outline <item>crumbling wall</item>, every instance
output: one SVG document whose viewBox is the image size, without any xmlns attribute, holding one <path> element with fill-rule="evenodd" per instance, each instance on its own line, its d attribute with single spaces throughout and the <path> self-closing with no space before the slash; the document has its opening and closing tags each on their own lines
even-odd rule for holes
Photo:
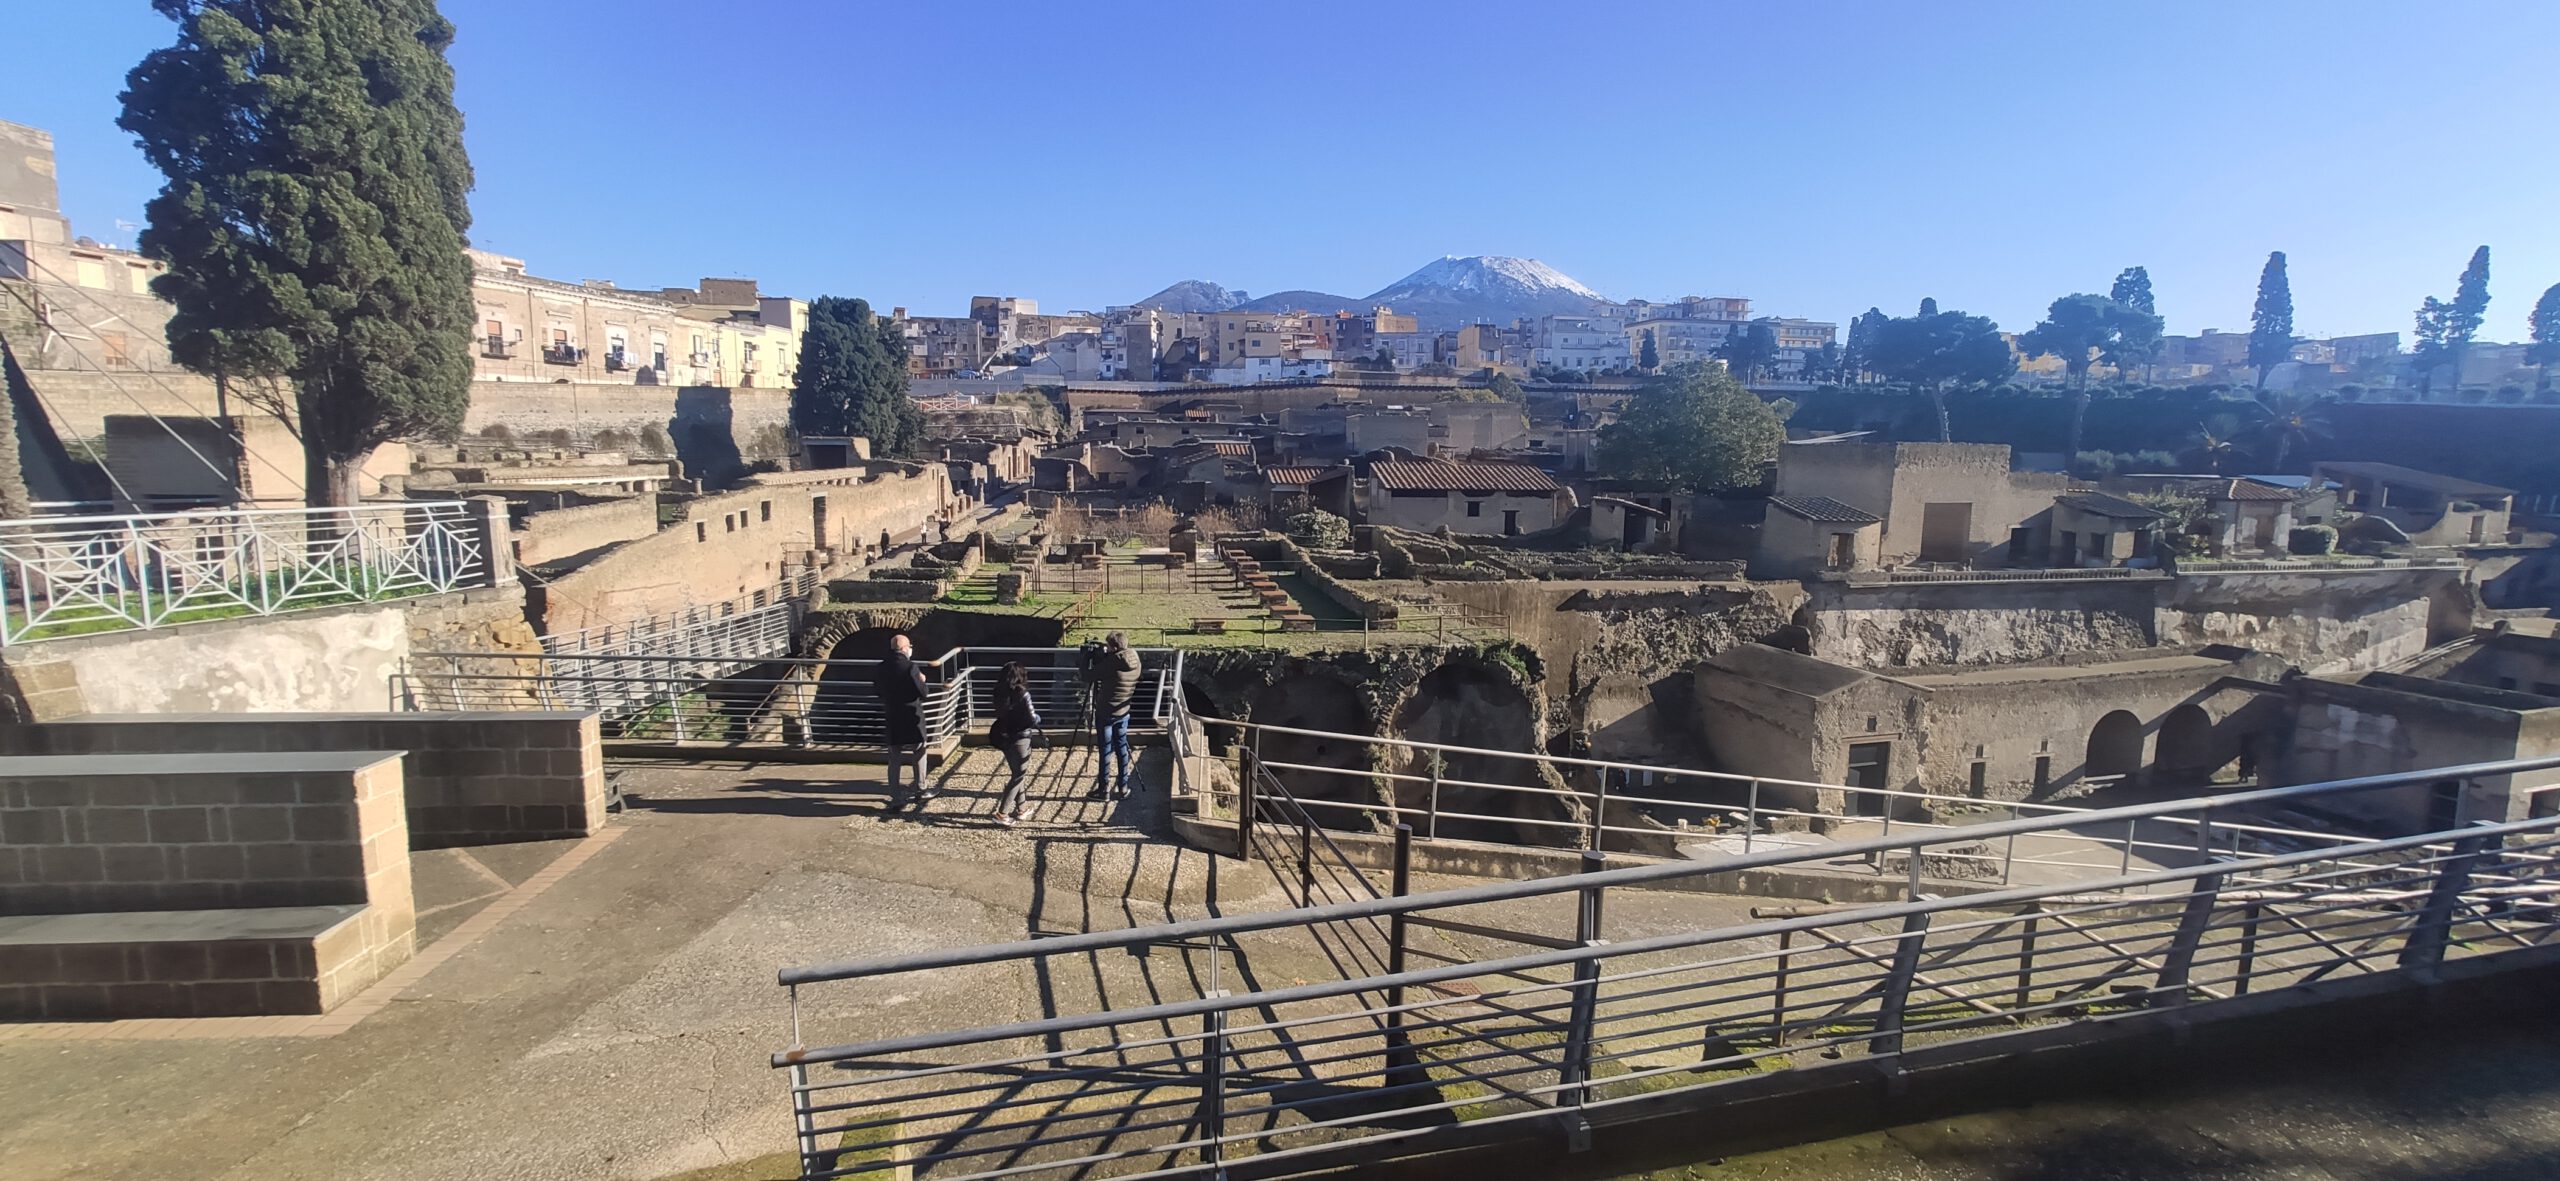
<svg viewBox="0 0 2560 1181">
<path fill-rule="evenodd" d="M 659 528 L 659 508 L 655 495 L 639 495 L 537 512 L 528 516 L 525 524 L 511 533 L 515 546 L 515 560 L 522 565 L 538 566 L 651 535 Z"/>
<path fill-rule="evenodd" d="M 2230 644 L 2270 653 L 2314 675 L 2379 669 L 2419 655 L 2434 644 L 2460 636 L 2470 628 L 2473 598 L 2458 567 L 2227 573 L 2182 573 L 2166 587 L 2154 625 L 2160 643 L 2177 645 Z"/>
<path fill-rule="evenodd" d="M 2155 602 L 2165 579 L 2121 581 L 2049 581 L 1910 583 L 1864 586 L 1828 581 L 1810 584 L 1807 616 L 1813 655 L 1860 668 L 2019 663 L 2084 653 L 2153 646 Z"/>
</svg>

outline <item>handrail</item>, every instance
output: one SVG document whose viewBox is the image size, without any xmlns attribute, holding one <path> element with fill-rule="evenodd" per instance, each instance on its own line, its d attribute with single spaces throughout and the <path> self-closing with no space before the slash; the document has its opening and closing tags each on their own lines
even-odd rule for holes
<svg viewBox="0 0 2560 1181">
<path fill-rule="evenodd" d="M 1949 898 L 1930 897 L 1857 909 L 1531 953 L 1495 960 L 1465 962 L 1384 975 L 991 1026 L 776 1052 L 769 1061 L 776 1068 L 851 1059 L 889 1057 L 965 1044 L 1039 1038 L 1079 1030 L 1140 1023 L 1172 1023 L 1184 1018 L 1239 1008 L 1268 1009 L 1292 1002 L 1527 971 L 1605 958 L 1614 959 L 1836 926 L 1848 919 L 1874 924 L 1951 911 L 1993 909 L 2096 890 L 2132 891 L 2136 888 L 2223 877 L 2240 868 L 2274 869 L 2331 859 L 2328 850 L 2254 858 L 2244 865 L 2217 863 L 2126 875 L 2100 882 L 2027 887 Z M 1380 899 L 1368 904 L 1337 904 L 1221 920 L 1203 920 L 1110 932 L 1137 944 L 1300 925 L 1402 909 L 1424 909 L 1558 892 L 1579 892 L 1626 884 L 1641 870 L 1620 870 Z M 2553 830 L 2560 818 L 2546 817 L 2463 829 L 2459 834 L 2431 833 L 2361 843 L 2343 851 L 2367 856 L 2441 844 L 2456 836 L 2494 841 L 2508 836 Z M 1021 945 L 1048 955 L 1119 947 L 1118 943 L 1066 945 L 1085 937 L 1063 936 Z M 917 965 L 900 971 L 993 961 L 965 959 Z M 811 984 L 814 980 L 785 973 L 783 985 Z M 1726 862 L 1709 871 L 1722 872 L 1739 867 Z"/>
<path fill-rule="evenodd" d="M 1784 865 L 1808 859 L 1804 849 L 1788 849 L 1706 862 L 1673 862 L 1522 881 L 1487 883 L 1403 896 L 1323 905 L 1294 911 L 1226 916 L 1046 938 L 1030 943 L 993 944 L 871 959 L 838 961 L 780 970 L 777 982 L 789 986 L 1101 950 L 1176 939 L 1194 940 L 1317 922 L 1377 916 L 1403 909 L 1434 909 L 1621 886 L 1633 886 Z M 2349 792 L 2560 768 L 2560 756 L 2543 756 L 2255 790 L 2212 798 L 2208 806 L 2218 808 L 2313 798 Z M 1967 836 L 1995 837 L 2084 824 L 2132 821 L 2194 809 L 2198 800 L 2176 800 L 1966 827 Z M 1817 853 L 1825 859 L 1859 856 L 1916 848 L 1945 839 L 1942 831 L 1929 831 L 1917 836 L 1879 837 L 1827 845 Z M 2253 860 L 2250 864 L 2271 867 L 2339 858 L 2366 847 L 2353 845 Z M 2441 833 L 2424 840 L 2405 838 L 2390 847 L 2443 841 Z M 2204 871 L 2230 873 L 2229 863 L 2220 863 Z M 2070 889 L 2089 890 L 2090 883 L 2068 883 Z"/>
</svg>

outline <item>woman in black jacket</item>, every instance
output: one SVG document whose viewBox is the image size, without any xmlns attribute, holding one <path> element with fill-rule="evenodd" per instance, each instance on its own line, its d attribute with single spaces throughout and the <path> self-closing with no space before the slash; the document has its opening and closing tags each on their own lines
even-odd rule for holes
<svg viewBox="0 0 2560 1181">
<path fill-rule="evenodd" d="M 999 821 L 1009 828 L 1020 821 L 1032 733 L 1041 723 L 1029 691 L 1027 672 L 1019 662 L 1010 662 L 1003 669 L 995 704 L 995 717 L 990 730 L 990 741 L 1001 751 L 1009 766 L 1011 776 L 999 803 Z"/>
</svg>

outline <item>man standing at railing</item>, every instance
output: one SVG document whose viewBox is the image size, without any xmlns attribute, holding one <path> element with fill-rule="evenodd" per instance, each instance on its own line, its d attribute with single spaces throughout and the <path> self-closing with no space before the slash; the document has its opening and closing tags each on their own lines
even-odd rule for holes
<svg viewBox="0 0 2560 1181">
<path fill-rule="evenodd" d="M 1128 795 L 1131 772 L 1130 724 L 1133 703 L 1140 679 L 1141 661 L 1122 632 L 1110 632 L 1099 655 L 1087 664 L 1086 672 L 1096 720 L 1097 782 L 1087 799 L 1116 799 Z M 1117 757 L 1116 777 L 1112 772 L 1112 760 Z"/>
<path fill-rule="evenodd" d="M 901 632 L 890 639 L 890 655 L 876 669 L 875 691 L 885 710 L 890 758 L 887 782 L 891 798 L 887 813 L 893 815 L 913 804 L 920 809 L 927 798 L 927 749 L 922 708 L 928 691 L 924 675 L 913 660 L 911 639 Z M 913 784 L 911 792 L 900 792 L 900 769 L 911 761 Z"/>
</svg>

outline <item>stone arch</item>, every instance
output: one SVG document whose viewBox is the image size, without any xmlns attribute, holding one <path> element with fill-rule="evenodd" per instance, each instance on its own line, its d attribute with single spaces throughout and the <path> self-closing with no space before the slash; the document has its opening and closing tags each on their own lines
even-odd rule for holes
<svg viewBox="0 0 2560 1181">
<path fill-rule="evenodd" d="M 2154 768 L 2155 780 L 2164 783 L 2201 784 L 2210 782 L 2213 776 L 2231 757 L 2210 713 L 2200 704 L 2189 702 L 2176 706 L 2163 718 L 2155 745 Z"/>
<path fill-rule="evenodd" d="M 2102 716 L 2091 730 L 2082 777 L 2086 779 L 2138 774 L 2142 768 L 2145 740 L 2144 729 L 2140 719 L 2130 711 L 2119 709 Z"/>
<path fill-rule="evenodd" d="M 1381 799 L 1377 782 L 1364 774 L 1373 770 L 1372 753 L 1376 724 L 1358 688 L 1333 675 L 1303 670 L 1277 678 L 1254 691 L 1248 704 L 1251 720 L 1260 725 L 1321 732 L 1341 738 L 1265 732 L 1257 734 L 1258 754 L 1266 762 L 1329 770 L 1274 769 L 1272 773 L 1298 799 L 1312 801 L 1375 803 Z M 1364 829 L 1372 827 L 1365 814 L 1342 808 L 1314 807 L 1309 813 L 1328 827 Z"/>
<path fill-rule="evenodd" d="M 1442 779 L 1541 790 L 1537 793 L 1477 787 L 1443 786 L 1438 797 L 1444 812 L 1464 813 L 1485 819 L 1441 819 L 1438 836 L 1542 845 L 1570 845 L 1580 838 L 1571 827 L 1542 822 L 1573 820 L 1579 808 L 1559 777 L 1543 764 L 1485 754 L 1399 751 L 1396 771 L 1427 780 L 1436 753 Z M 1526 753 L 1538 750 L 1539 713 L 1529 694 L 1498 672 L 1472 663 L 1451 661 L 1425 675 L 1395 713 L 1393 734 L 1412 741 Z M 1398 782 L 1400 805 L 1416 809 L 1426 806 L 1430 791 L 1428 782 Z"/>
</svg>

